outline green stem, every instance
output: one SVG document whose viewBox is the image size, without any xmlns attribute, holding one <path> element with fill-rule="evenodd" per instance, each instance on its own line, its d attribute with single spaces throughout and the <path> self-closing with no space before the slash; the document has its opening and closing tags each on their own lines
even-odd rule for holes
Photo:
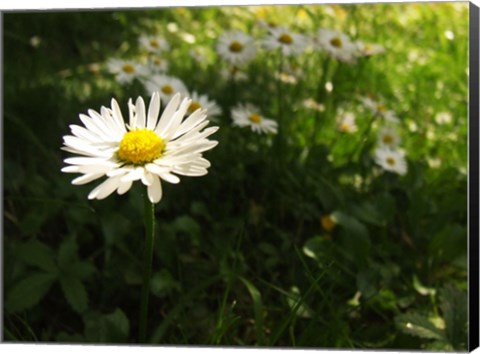
<svg viewBox="0 0 480 354">
<path fill-rule="evenodd" d="M 147 329 L 148 305 L 150 287 L 150 283 L 152 268 L 153 252 L 155 237 L 155 228 L 154 205 L 148 198 L 148 194 L 146 191 L 144 196 L 145 216 L 145 242 L 144 265 L 143 282 L 142 289 L 140 313 L 139 343 L 145 343 L 147 335 L 146 333 Z"/>
</svg>

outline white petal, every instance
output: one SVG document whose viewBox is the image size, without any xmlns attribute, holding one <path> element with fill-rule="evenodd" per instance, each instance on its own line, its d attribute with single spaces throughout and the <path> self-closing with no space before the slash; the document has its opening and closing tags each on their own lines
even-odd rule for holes
<svg viewBox="0 0 480 354">
<path fill-rule="evenodd" d="M 119 178 L 108 178 L 108 179 L 91 191 L 89 195 L 88 194 L 88 199 L 98 199 L 100 200 L 105 198 L 108 196 L 118 188 L 119 184 Z"/>
<path fill-rule="evenodd" d="M 160 174 L 160 176 L 161 178 L 166 181 L 173 184 L 176 184 L 180 182 L 180 178 L 177 176 L 167 172 Z"/>
<path fill-rule="evenodd" d="M 125 126 L 125 122 L 122 114 L 118 104 L 116 100 L 112 98 L 111 103 L 112 112 L 112 116 L 120 130 L 125 133 L 126 131 Z"/>
<path fill-rule="evenodd" d="M 92 173 L 90 174 L 86 174 L 82 176 L 75 178 L 71 183 L 75 185 L 80 185 L 88 183 L 103 176 L 105 174 L 103 173 Z"/>
<path fill-rule="evenodd" d="M 136 128 L 140 129 L 144 129 L 145 127 L 146 122 L 145 105 L 143 100 L 142 97 L 138 97 L 136 101 L 136 115 L 137 119 L 136 124 Z"/>
<path fill-rule="evenodd" d="M 136 168 L 122 177 L 121 176 L 121 181 L 124 182 L 129 181 L 133 181 L 138 180 L 142 178 L 145 172 L 144 168 L 142 167 L 136 167 Z"/>
<path fill-rule="evenodd" d="M 142 183 L 147 186 L 151 185 L 153 183 L 154 175 L 151 173 L 147 173 L 149 172 L 145 173 L 144 173 L 141 178 Z"/>
<path fill-rule="evenodd" d="M 154 92 L 151 99 L 148 110 L 147 125 L 147 129 L 151 130 L 155 130 L 154 129 L 156 125 L 160 110 L 160 97 L 158 93 Z"/>
<path fill-rule="evenodd" d="M 174 136 L 182 121 L 185 116 L 187 110 L 191 103 L 191 100 L 187 98 L 184 98 L 180 106 L 173 116 L 170 121 L 170 124 L 165 127 L 164 131 L 160 134 L 164 139 L 164 140 L 168 141 Z"/>
<path fill-rule="evenodd" d="M 180 102 L 180 95 L 181 94 L 177 93 L 172 98 L 167 105 L 155 129 L 156 132 L 161 136 L 165 129 L 170 123 L 170 121 L 176 110 Z"/>
<path fill-rule="evenodd" d="M 129 112 L 129 126 L 131 130 L 135 129 L 136 127 L 136 112 L 135 105 L 133 105 L 132 101 L 130 98 L 128 102 Z"/>
<path fill-rule="evenodd" d="M 204 120 L 205 120 L 207 116 L 205 110 L 197 110 L 192 114 L 182 123 L 173 136 L 172 139 L 174 139 L 179 136 L 183 134 L 193 128 Z"/>
<path fill-rule="evenodd" d="M 158 203 L 161 200 L 162 196 L 162 187 L 160 181 L 158 177 L 154 175 L 152 184 L 147 187 L 148 195 L 150 202 L 154 203 Z"/>
<path fill-rule="evenodd" d="M 124 182 L 120 182 L 120 184 L 117 190 L 117 192 L 120 196 L 121 195 L 125 193 L 131 188 L 133 181 L 128 181 Z"/>
</svg>

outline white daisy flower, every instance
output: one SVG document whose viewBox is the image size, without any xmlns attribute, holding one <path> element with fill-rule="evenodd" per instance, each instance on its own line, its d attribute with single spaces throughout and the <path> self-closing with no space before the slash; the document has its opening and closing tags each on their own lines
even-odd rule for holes
<svg viewBox="0 0 480 354">
<path fill-rule="evenodd" d="M 305 49 L 307 45 L 306 37 L 300 34 L 295 33 L 291 31 L 287 28 L 282 26 L 283 27 L 277 27 L 270 29 L 269 33 L 263 42 L 265 48 L 269 50 L 275 50 L 280 49 L 283 55 L 287 56 L 298 55 L 302 53 Z"/>
<path fill-rule="evenodd" d="M 203 63 L 207 61 L 207 54 L 204 48 L 202 47 L 194 47 L 189 50 L 189 54 L 195 61 L 199 63 Z"/>
<path fill-rule="evenodd" d="M 348 36 L 344 34 L 334 30 L 324 29 L 319 29 L 317 33 L 316 37 L 313 38 L 314 43 L 318 45 L 322 49 L 326 51 L 329 55 L 338 60 L 344 62 L 350 63 L 355 61 L 355 56 L 357 49 Z"/>
<path fill-rule="evenodd" d="M 357 55 L 361 57 L 367 57 L 380 54 L 384 54 L 385 52 L 385 48 L 381 45 L 379 44 L 365 43 L 362 41 L 356 41 L 354 43 L 357 48 Z"/>
<path fill-rule="evenodd" d="M 200 95 L 196 92 L 192 92 L 191 97 L 192 102 L 187 110 L 186 114 L 189 115 L 193 113 L 198 109 L 206 109 L 208 116 L 214 120 L 213 118 L 221 114 L 221 109 L 216 102 L 209 99 L 207 95 Z"/>
<path fill-rule="evenodd" d="M 88 199 L 104 199 L 116 190 L 119 195 L 126 193 L 135 181 L 139 180 L 147 186 L 148 198 L 153 203 L 159 202 L 162 197 L 161 179 L 171 183 L 178 183 L 181 179 L 176 175 L 193 176 L 201 176 L 207 174 L 207 169 L 211 164 L 201 154 L 217 145 L 217 141 L 212 141 L 206 138 L 217 131 L 218 127 L 205 128 L 208 124 L 206 110 L 199 109 L 184 120 L 185 114 L 191 103 L 191 99 L 185 98 L 181 101 L 180 94 L 176 94 L 168 104 L 159 119 L 160 105 L 160 95 L 156 91 L 152 96 L 147 113 L 142 97 L 137 98 L 135 105 L 129 100 L 129 123 L 126 124 L 116 100 L 112 99 L 110 108 L 101 107 L 100 114 L 93 110 L 88 110 L 88 116 L 80 113 L 80 119 L 85 127 L 77 125 L 70 125 L 72 135 L 63 136 L 65 146 L 61 149 L 81 156 L 68 158 L 63 161 L 70 166 L 62 168 L 62 172 L 84 174 L 72 180 L 72 184 L 81 185 L 103 177 L 108 177 L 88 194 Z"/>
<path fill-rule="evenodd" d="M 164 38 L 157 36 L 150 36 L 144 35 L 139 37 L 139 43 L 140 47 L 150 53 L 159 53 L 164 51 L 168 51 L 170 49 L 170 45 L 168 43 Z"/>
<path fill-rule="evenodd" d="M 360 100 L 367 109 L 371 110 L 373 114 L 379 116 L 383 118 L 387 121 L 393 123 L 398 123 L 400 119 L 398 119 L 393 111 L 387 109 L 387 107 L 384 103 L 376 101 L 368 97 L 359 97 Z"/>
<path fill-rule="evenodd" d="M 153 74 L 166 72 L 168 69 L 168 65 L 169 67 L 168 61 L 160 56 L 156 55 L 153 55 L 148 58 L 148 67 Z"/>
<path fill-rule="evenodd" d="M 112 58 L 107 62 L 107 69 L 116 76 L 116 80 L 121 84 L 127 84 L 132 82 L 136 78 L 140 78 L 147 75 L 148 71 L 142 64 L 129 60 L 124 60 Z"/>
<path fill-rule="evenodd" d="M 258 109 L 254 106 L 250 104 L 239 104 L 232 109 L 232 117 L 234 126 L 245 127 L 250 127 L 253 132 L 266 134 L 271 133 L 276 134 L 277 132 L 278 126 L 277 122 L 271 119 L 265 117 L 260 114 Z"/>
<path fill-rule="evenodd" d="M 376 163 L 381 166 L 384 170 L 402 175 L 405 175 L 407 172 L 407 164 L 403 153 L 397 150 L 393 150 L 381 147 L 375 150 L 374 157 Z"/>
<path fill-rule="evenodd" d="M 168 102 L 177 92 L 183 95 L 187 95 L 188 91 L 185 85 L 180 79 L 170 76 L 158 74 L 148 79 L 144 84 L 144 86 L 148 93 L 150 94 L 158 91 L 163 102 Z"/>
<path fill-rule="evenodd" d="M 340 132 L 345 133 L 352 133 L 357 131 L 358 129 L 355 120 L 355 115 L 351 112 L 342 112 L 338 115 L 337 120 L 337 128 Z"/>
<path fill-rule="evenodd" d="M 231 80 L 235 82 L 240 82 L 248 80 L 248 75 L 243 71 L 237 67 L 233 66 L 234 67 L 226 68 L 222 68 L 220 71 L 220 75 L 225 81 Z"/>
<path fill-rule="evenodd" d="M 400 144 L 400 138 L 396 130 L 392 127 L 384 126 L 386 127 L 382 127 L 378 133 L 378 142 L 381 147 L 386 148 L 394 149 L 395 148 Z"/>
<path fill-rule="evenodd" d="M 234 66 L 247 64 L 249 62 L 253 59 L 256 53 L 256 48 L 252 37 L 240 31 L 231 31 L 223 34 L 219 39 L 216 48 L 218 55 L 229 63 Z"/>
</svg>

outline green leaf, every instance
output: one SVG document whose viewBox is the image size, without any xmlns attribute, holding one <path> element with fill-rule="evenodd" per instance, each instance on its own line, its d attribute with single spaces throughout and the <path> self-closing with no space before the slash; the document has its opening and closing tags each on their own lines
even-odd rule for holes
<svg viewBox="0 0 480 354">
<path fill-rule="evenodd" d="M 77 254 L 78 250 L 77 244 L 75 240 L 72 237 L 65 239 L 60 246 L 58 254 L 58 262 L 59 266 L 62 270 L 64 268 L 69 264 L 75 262 L 78 258 Z"/>
<path fill-rule="evenodd" d="M 318 263 L 326 263 L 332 256 L 332 246 L 333 246 L 332 242 L 320 236 L 316 236 L 307 240 L 304 245 L 302 250 L 305 255 L 318 261 Z"/>
<path fill-rule="evenodd" d="M 156 273 L 152 276 L 150 290 L 151 288 L 152 293 L 159 297 L 163 297 L 169 294 L 174 291 L 180 291 L 181 289 L 179 282 L 175 280 L 171 274 L 167 270 L 163 270 Z"/>
<path fill-rule="evenodd" d="M 91 277 L 97 270 L 94 265 L 88 262 L 83 261 L 79 261 L 77 262 L 72 264 L 68 266 L 66 271 L 68 274 L 73 276 L 82 280 L 85 280 Z"/>
<path fill-rule="evenodd" d="M 257 339 L 260 345 L 262 345 L 266 342 L 264 341 L 263 322 L 263 318 L 264 308 L 262 302 L 261 294 L 255 286 L 251 282 L 241 276 L 240 279 L 244 284 L 249 292 L 252 298 L 253 302 L 253 307 L 255 318 L 256 333 Z"/>
<path fill-rule="evenodd" d="M 36 305 L 46 294 L 55 280 L 57 276 L 54 274 L 41 272 L 37 272 L 18 282 L 7 292 L 5 305 L 8 312 L 17 312 L 28 309 Z"/>
<path fill-rule="evenodd" d="M 423 316 L 416 313 L 412 313 L 410 314 L 405 314 L 399 315 L 395 317 L 395 323 L 398 328 L 405 333 L 408 334 L 423 338 L 431 339 L 435 339 L 445 341 L 446 339 L 444 332 L 438 328 L 433 325 L 428 319 Z"/>
<path fill-rule="evenodd" d="M 52 249 L 48 246 L 40 241 L 35 240 L 31 240 L 21 245 L 20 244 L 17 250 L 17 257 L 21 260 L 28 265 L 37 267 L 48 272 L 57 272 L 57 268 L 54 261 L 54 253 Z"/>
<path fill-rule="evenodd" d="M 81 281 L 77 278 L 69 276 L 65 276 L 60 278 L 60 282 L 64 295 L 68 302 L 77 313 L 82 313 L 87 309 L 88 305 L 88 296 L 84 286 Z"/>
<path fill-rule="evenodd" d="M 113 313 L 105 315 L 105 314 L 92 313 L 84 316 L 85 330 L 85 337 L 89 342 L 102 343 L 123 343 L 128 342 L 129 332 L 129 321 L 123 311 L 117 308 Z"/>
<path fill-rule="evenodd" d="M 468 318 L 467 305 L 467 294 L 457 289 L 450 284 L 448 284 L 441 290 L 440 297 L 440 307 L 442 311 L 445 323 L 446 330 L 446 335 L 455 350 L 466 350 L 466 345 L 468 336 L 467 331 L 467 322 Z"/>
<path fill-rule="evenodd" d="M 341 250 L 345 255 L 351 258 L 359 265 L 364 265 L 370 253 L 371 243 L 367 228 L 355 218 L 340 211 L 335 211 L 331 216 L 333 220 L 339 224 L 342 228 L 340 235 L 340 240 L 342 245 Z"/>
<path fill-rule="evenodd" d="M 352 207 L 352 211 L 355 216 L 361 220 L 368 223 L 379 226 L 383 226 L 385 222 L 385 219 L 380 210 L 375 207 L 371 202 L 365 202 L 359 205 L 355 205 Z"/>
</svg>

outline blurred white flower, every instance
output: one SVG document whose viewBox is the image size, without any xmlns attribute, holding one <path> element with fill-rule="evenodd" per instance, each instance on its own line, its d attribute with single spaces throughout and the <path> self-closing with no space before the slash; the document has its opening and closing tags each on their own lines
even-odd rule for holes
<svg viewBox="0 0 480 354">
<path fill-rule="evenodd" d="M 400 138 L 395 128 L 386 126 L 380 129 L 378 133 L 378 142 L 380 146 L 380 147 L 393 149 L 397 147 L 400 143 Z"/>
<path fill-rule="evenodd" d="M 219 39 L 216 48 L 218 54 L 230 64 L 235 66 L 247 64 L 249 62 L 256 56 L 256 48 L 252 37 L 241 31 L 231 31 L 223 34 Z"/>
<path fill-rule="evenodd" d="M 108 59 L 107 66 L 108 70 L 115 75 L 117 81 L 121 84 L 127 84 L 132 82 L 135 78 L 139 78 L 143 77 L 148 74 L 148 69 L 141 64 L 130 60 L 123 60 L 115 58 Z"/>
<path fill-rule="evenodd" d="M 357 48 L 355 44 L 351 42 L 350 38 L 346 35 L 337 31 L 328 29 L 319 29 L 315 37 L 313 37 L 313 41 L 315 45 L 324 50 L 331 56 L 339 61 L 351 63 L 355 61 L 356 57 Z"/>
<path fill-rule="evenodd" d="M 357 131 L 358 129 L 356 125 L 355 119 L 355 115 L 351 112 L 346 111 L 344 112 L 342 111 L 337 117 L 337 128 L 340 132 L 347 133 L 352 133 Z"/>
<path fill-rule="evenodd" d="M 150 70 L 151 74 L 162 73 L 167 71 L 169 66 L 168 61 L 164 58 L 160 56 L 156 55 L 153 55 L 148 58 L 148 67 Z"/>
<path fill-rule="evenodd" d="M 250 127 L 253 132 L 266 134 L 271 133 L 276 134 L 278 126 L 277 122 L 271 119 L 265 117 L 260 114 L 258 108 L 250 104 L 239 104 L 232 109 L 232 117 L 234 126 L 245 127 Z"/>
<path fill-rule="evenodd" d="M 282 26 L 281 27 L 277 27 L 269 29 L 269 33 L 266 37 L 263 42 L 265 48 L 269 50 L 276 50 L 280 49 L 283 55 L 288 56 L 298 55 L 302 53 L 305 49 L 307 45 L 307 40 L 305 36 L 291 31 L 287 28 Z"/>
<path fill-rule="evenodd" d="M 374 100 L 368 97 L 360 97 L 359 99 L 366 108 L 370 110 L 374 115 L 379 116 L 383 118 L 388 122 L 393 123 L 398 123 L 400 119 L 398 119 L 393 111 L 387 109 L 387 107 L 384 103 L 377 101 Z"/>
<path fill-rule="evenodd" d="M 379 44 L 365 43 L 362 41 L 356 41 L 354 43 L 357 48 L 357 54 L 358 56 L 367 57 L 380 54 L 384 54 L 385 52 L 385 48 L 381 45 Z"/>
<path fill-rule="evenodd" d="M 134 181 L 140 180 L 147 187 L 148 197 L 153 204 L 159 202 L 162 197 L 161 179 L 170 183 L 179 183 L 180 179 L 177 175 L 192 176 L 201 176 L 207 174 L 207 168 L 211 166 L 209 161 L 202 157 L 202 153 L 216 146 L 217 142 L 206 138 L 218 130 L 218 126 L 204 129 L 208 124 L 206 110 L 198 110 L 184 120 L 185 113 L 192 102 L 186 97 L 182 102 L 179 94 L 175 95 L 165 108 L 160 118 L 160 97 L 158 93 L 153 93 L 147 112 L 142 97 L 137 98 L 135 105 L 129 100 L 129 124 L 125 122 L 117 102 L 112 98 L 111 108 L 102 107 L 99 113 L 93 110 L 88 111 L 89 115 L 80 114 L 80 119 L 85 126 L 70 125 L 72 135 L 64 136 L 64 145 L 62 149 L 81 156 L 68 158 L 63 161 L 70 166 L 62 168 L 62 172 L 84 174 L 72 180 L 72 184 L 81 185 L 103 177 L 108 177 L 88 194 L 88 199 L 104 199 L 116 190 L 119 195 L 126 193 L 131 187 Z"/>
<path fill-rule="evenodd" d="M 248 76 L 246 72 L 243 71 L 239 68 L 235 66 L 231 66 L 233 67 L 226 68 L 222 68 L 220 71 L 220 76 L 225 80 L 231 80 L 237 82 L 245 81 L 248 80 Z"/>
<path fill-rule="evenodd" d="M 188 115 L 194 113 L 198 108 L 206 110 L 209 117 L 214 122 L 214 118 L 222 113 L 221 109 L 215 101 L 209 99 L 207 95 L 200 95 L 196 92 L 191 92 L 191 99 L 192 101 L 186 113 Z"/>
<path fill-rule="evenodd" d="M 165 51 L 169 51 L 170 47 L 169 43 L 163 38 L 159 36 L 151 36 L 143 35 L 139 37 L 139 41 L 140 47 L 148 52 L 153 53 L 159 53 Z"/>
<path fill-rule="evenodd" d="M 302 103 L 302 105 L 306 108 L 319 111 L 320 112 L 324 112 L 325 110 L 325 105 L 321 103 L 318 102 L 312 98 L 307 98 L 309 99 L 305 99 Z"/>
<path fill-rule="evenodd" d="M 147 80 L 144 84 L 146 91 L 150 94 L 158 91 L 161 99 L 165 102 L 170 100 L 176 93 L 180 93 L 182 96 L 187 94 L 188 91 L 186 87 L 183 82 L 179 79 L 171 76 L 158 74 L 153 76 Z"/>
<path fill-rule="evenodd" d="M 403 153 L 397 150 L 393 150 L 381 147 L 380 147 L 375 150 L 374 155 L 375 162 L 379 165 L 385 170 L 391 172 L 396 173 L 400 175 L 405 175 L 407 172 L 407 164 Z"/>
<path fill-rule="evenodd" d="M 441 125 L 446 124 L 450 124 L 452 121 L 452 116 L 450 112 L 438 112 L 435 116 L 435 120 L 437 124 Z"/>
</svg>

